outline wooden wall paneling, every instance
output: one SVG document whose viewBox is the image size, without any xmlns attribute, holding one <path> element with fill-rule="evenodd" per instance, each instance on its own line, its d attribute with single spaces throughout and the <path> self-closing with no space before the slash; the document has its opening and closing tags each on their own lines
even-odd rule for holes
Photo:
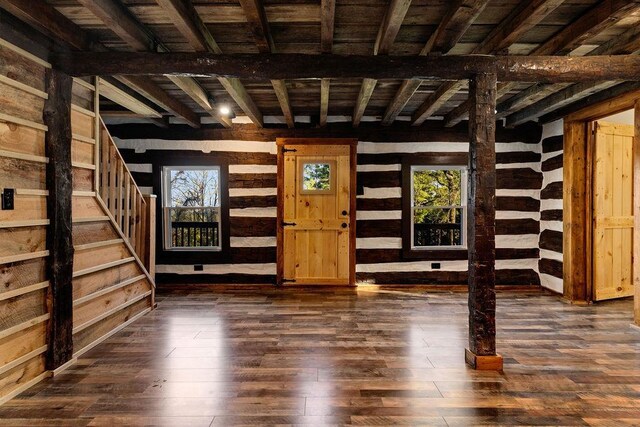
<svg viewBox="0 0 640 427">
<path fill-rule="evenodd" d="M 129 262 L 109 269 L 98 271 L 94 273 L 81 276 L 74 278 L 73 283 L 74 290 L 73 294 L 74 302 L 111 288 L 116 287 L 125 282 L 136 279 L 144 275 L 135 262 Z"/>
<path fill-rule="evenodd" d="M 496 186 L 495 112 L 497 92 L 497 76 L 493 74 L 480 74 L 470 81 L 470 97 L 472 101 L 469 124 L 470 132 L 469 158 L 468 215 L 468 234 L 467 238 L 469 254 L 469 347 L 466 351 L 465 356 L 467 363 L 475 369 L 502 370 L 502 357 L 496 354 L 496 345 L 495 308 L 496 304 L 495 287 L 495 208 Z"/>
<path fill-rule="evenodd" d="M 633 241 L 634 253 L 633 280 L 635 288 L 634 303 L 634 321 L 636 325 L 640 326 L 640 97 L 636 102 L 634 110 L 635 112 L 634 116 L 635 136 L 633 154 L 633 176 L 634 194 L 633 198 L 634 202 L 634 228 Z"/>
</svg>

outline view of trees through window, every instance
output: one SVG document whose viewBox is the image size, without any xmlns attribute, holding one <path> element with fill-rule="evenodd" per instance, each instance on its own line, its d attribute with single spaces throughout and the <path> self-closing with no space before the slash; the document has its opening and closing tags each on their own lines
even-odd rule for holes
<svg viewBox="0 0 640 427">
<path fill-rule="evenodd" d="M 219 187 L 220 183 L 220 172 L 218 168 L 178 169 L 168 169 L 168 176 L 169 204 L 167 211 L 171 230 L 167 230 L 170 236 L 170 247 L 217 247 L 219 243 L 220 195 Z"/>
<path fill-rule="evenodd" d="M 463 188 L 463 171 L 459 169 L 439 170 L 430 170 L 419 168 L 412 170 L 413 178 L 413 204 L 414 246 L 457 246 L 462 244 L 463 210 L 462 206 Z"/>
<path fill-rule="evenodd" d="M 330 178 L 331 168 L 329 163 L 308 163 L 303 165 L 303 190 L 330 190 Z"/>
</svg>

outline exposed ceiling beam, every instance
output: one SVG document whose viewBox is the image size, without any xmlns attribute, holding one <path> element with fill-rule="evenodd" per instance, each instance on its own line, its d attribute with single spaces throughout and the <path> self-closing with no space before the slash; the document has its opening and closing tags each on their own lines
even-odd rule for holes
<svg viewBox="0 0 640 427">
<path fill-rule="evenodd" d="M 207 52 L 220 54 L 223 52 L 193 6 L 190 0 L 156 0 L 169 16 L 171 21 L 196 52 Z M 234 100 L 255 125 L 263 127 L 263 115 L 253 101 L 240 81 L 236 81 L 230 82 L 223 78 L 218 78 L 220 82 Z M 225 121 L 230 125 L 230 119 L 220 114 L 218 110 L 215 113 L 219 119 Z"/>
<path fill-rule="evenodd" d="M 422 55 L 426 55 L 433 52 L 444 54 L 448 53 L 459 41 L 470 26 L 477 18 L 487 5 L 490 0 L 457 0 L 450 8 L 420 53 Z M 422 80 L 405 80 L 386 109 L 382 119 L 382 125 L 388 126 L 392 124 L 421 85 Z"/>
<path fill-rule="evenodd" d="M 135 50 L 140 51 L 168 51 L 164 46 L 157 46 L 158 42 L 150 31 L 145 28 L 129 11 L 119 0 L 77 0 L 97 17 L 111 30 Z M 230 126 L 231 122 L 228 118 L 220 115 L 211 104 L 209 94 L 193 78 L 182 76 L 168 76 L 168 78 L 201 107 L 225 126 Z"/>
<path fill-rule="evenodd" d="M 377 83 L 377 79 L 364 78 L 354 109 L 352 120 L 353 127 L 358 127 L 363 116 L 367 105 L 372 95 L 374 90 Z"/>
<path fill-rule="evenodd" d="M 391 0 L 378 32 L 373 53 L 375 55 L 388 55 L 399 31 L 403 21 L 410 6 L 412 0 Z M 353 126 L 357 127 L 359 124 L 370 99 L 377 82 L 370 79 L 364 79 L 354 109 L 354 113 L 352 119 Z"/>
<path fill-rule="evenodd" d="M 374 48 L 374 55 L 381 54 L 389 54 L 392 46 L 399 31 L 403 21 L 411 3 L 411 0 L 391 0 L 389 6 L 379 30 Z"/>
<path fill-rule="evenodd" d="M 589 39 L 610 27 L 628 14 L 640 10 L 640 1 L 614 0 L 606 0 L 591 8 L 577 19 L 550 38 L 531 52 L 531 55 L 566 55 Z M 498 106 L 498 118 L 502 118 L 516 111 L 541 99 L 554 90 L 542 85 L 534 85 L 526 90 L 510 98 Z M 446 116 L 446 126 L 454 126 L 465 118 L 468 114 L 468 108 L 459 107 Z M 638 40 L 638 31 L 634 31 L 631 37 L 626 36 L 626 40 L 632 42 Z M 504 93 L 513 88 L 513 84 L 499 85 Z M 562 90 L 567 85 L 559 85 L 555 90 Z M 616 39 L 616 44 L 625 42 Z"/>
<path fill-rule="evenodd" d="M 531 29 L 561 4 L 565 0 L 522 0 L 500 24 L 494 28 L 481 44 L 476 47 L 473 51 L 474 54 L 492 54 L 497 53 L 507 48 L 521 37 L 520 36 Z M 421 115 L 414 114 L 412 121 L 412 125 L 421 125 L 430 115 L 425 114 Z M 446 92 L 439 91 L 443 98 L 451 98 L 453 94 Z M 429 106 L 422 105 L 418 111 L 429 111 Z M 425 101 L 435 105 L 438 101 L 430 98 Z M 453 86 L 451 90 L 457 90 Z M 431 109 L 434 113 L 437 109 Z"/>
<path fill-rule="evenodd" d="M 451 81 L 453 82 L 448 82 L 441 85 L 430 95 L 414 113 L 412 116 L 412 125 L 421 125 L 427 118 L 431 116 L 444 105 L 447 101 L 468 84 L 466 81 Z"/>
<path fill-rule="evenodd" d="M 553 83 L 572 82 L 594 82 L 610 80 L 640 81 L 640 55 L 616 55 L 573 57 L 568 61 L 566 57 L 548 56 L 503 56 L 481 55 L 439 56 L 398 56 L 278 54 L 245 54 L 173 53 L 111 52 L 62 52 L 52 55 L 52 62 L 62 70 L 75 77 L 101 75 L 195 75 L 235 77 L 255 81 L 278 79 L 363 78 L 378 79 L 416 79 L 446 81 L 467 80 L 477 74 L 486 73 L 496 73 L 500 81 Z"/>
<path fill-rule="evenodd" d="M 589 82 L 585 83 L 579 83 L 571 86 L 559 92 L 557 92 L 507 117 L 506 123 L 507 127 L 514 127 L 518 125 L 534 119 L 549 112 L 575 102 L 579 99 L 616 85 L 619 82 L 608 82 L 596 83 Z"/>
<path fill-rule="evenodd" d="M 164 129 L 168 129 L 169 125 L 168 121 L 163 117 L 159 118 L 155 118 L 142 115 L 129 111 L 113 110 L 109 110 L 101 109 L 100 116 L 104 119 L 137 119 L 145 121 L 155 125 Z"/>
<path fill-rule="evenodd" d="M 319 123 L 320 127 L 326 126 L 327 122 L 329 101 L 330 89 L 330 79 L 321 79 L 321 89 L 320 116 Z"/>
<path fill-rule="evenodd" d="M 544 98 L 560 91 L 566 90 L 565 97 L 570 96 L 576 100 L 587 95 L 578 93 L 573 89 L 567 88 L 567 84 L 556 84 L 552 85 L 536 84 L 505 101 L 498 106 L 498 118 L 506 117 L 523 109 L 528 109 L 529 112 L 534 112 L 532 104 L 540 102 Z M 630 54 L 640 51 L 640 27 L 636 26 L 631 28 L 621 35 L 614 38 L 590 52 L 587 56 L 598 55 L 603 55 Z"/>
<path fill-rule="evenodd" d="M 563 118 L 586 108 L 609 100 L 617 97 L 621 95 L 625 95 L 634 92 L 640 92 L 640 82 L 626 82 L 581 99 L 571 104 L 540 117 L 539 122 L 544 123 L 552 122 Z"/>
<path fill-rule="evenodd" d="M 45 2 L 41 1 L 19 0 L 0 0 L 0 6 L 31 26 L 57 42 L 76 49 L 86 51 L 108 51 L 105 46 L 91 39 L 87 32 Z M 166 110 L 185 119 L 191 126 L 199 127 L 200 120 L 198 115 L 181 102 L 177 100 L 167 101 L 170 97 L 164 90 L 148 79 L 144 79 L 146 91 L 143 91 L 133 83 L 142 79 L 132 78 L 129 83 L 134 90 L 142 94 L 147 93 L 154 93 L 156 97 L 149 99 L 157 105 L 171 105 L 172 110 Z M 99 71 L 92 75 L 101 75 Z"/>
<path fill-rule="evenodd" d="M 102 96 L 140 116 L 148 117 L 161 118 L 162 114 L 149 106 L 121 88 L 100 77 L 99 82 L 99 94 Z"/>
<path fill-rule="evenodd" d="M 321 0 L 321 12 L 320 10 L 321 18 L 321 53 L 332 53 L 334 33 L 335 17 L 335 0 Z"/>
<path fill-rule="evenodd" d="M 259 52 L 264 53 L 275 53 L 276 51 L 269 24 L 266 15 L 262 0 L 240 0 L 241 5 L 247 18 L 248 24 L 255 39 Z M 284 80 L 271 80 L 272 85 L 277 98 L 286 121 L 289 128 L 295 127 L 295 120 L 289 99 L 286 83 Z"/>
</svg>

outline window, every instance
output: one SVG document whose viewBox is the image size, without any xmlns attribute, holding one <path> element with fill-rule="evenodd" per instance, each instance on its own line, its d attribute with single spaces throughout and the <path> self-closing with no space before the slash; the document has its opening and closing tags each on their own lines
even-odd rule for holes
<svg viewBox="0 0 640 427">
<path fill-rule="evenodd" d="M 163 204 L 165 233 L 164 234 L 164 247 L 168 250 L 221 250 L 221 209 L 220 182 L 221 172 L 219 166 L 190 166 L 186 167 L 166 166 L 163 169 Z"/>
<path fill-rule="evenodd" d="M 300 194 L 334 194 L 334 177 L 335 161 L 313 161 L 305 161 L 300 163 L 299 175 L 301 184 Z"/>
<path fill-rule="evenodd" d="M 466 198 L 467 174 L 466 167 L 460 166 L 414 166 L 410 170 L 410 197 L 411 249 L 446 248 L 461 248 L 466 246 Z"/>
</svg>

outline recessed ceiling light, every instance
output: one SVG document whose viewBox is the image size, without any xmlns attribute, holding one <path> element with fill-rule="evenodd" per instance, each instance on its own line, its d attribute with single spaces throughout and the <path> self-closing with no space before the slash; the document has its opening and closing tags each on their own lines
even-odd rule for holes
<svg viewBox="0 0 640 427">
<path fill-rule="evenodd" d="M 231 111 L 229 107 L 227 106 L 220 106 L 219 109 L 220 114 L 225 115 L 225 116 L 229 115 Z"/>
</svg>

